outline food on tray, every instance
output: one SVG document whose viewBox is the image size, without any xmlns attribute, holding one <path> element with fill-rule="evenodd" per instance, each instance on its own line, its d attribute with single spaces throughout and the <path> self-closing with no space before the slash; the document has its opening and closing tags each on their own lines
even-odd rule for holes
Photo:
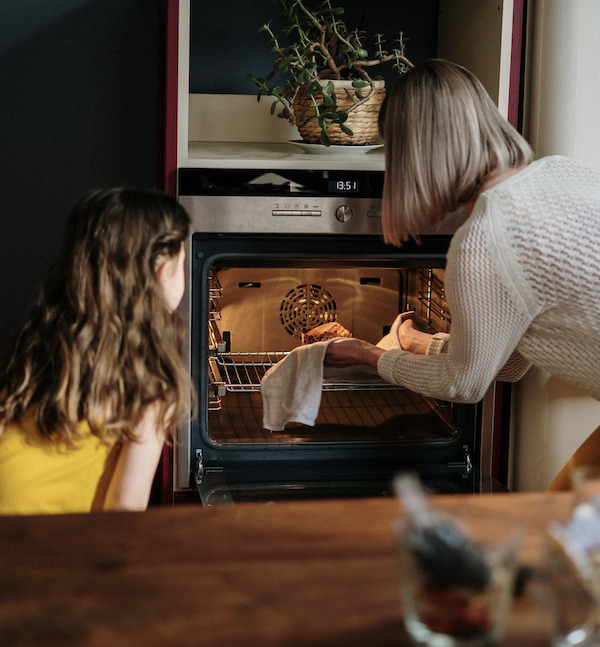
<svg viewBox="0 0 600 647">
<path fill-rule="evenodd" d="M 352 337 L 352 333 L 336 321 L 332 321 L 320 325 L 303 334 L 302 337 L 302 343 L 305 345 L 311 344 L 317 342 L 329 340 L 338 337 L 344 337 L 348 338 Z"/>
</svg>

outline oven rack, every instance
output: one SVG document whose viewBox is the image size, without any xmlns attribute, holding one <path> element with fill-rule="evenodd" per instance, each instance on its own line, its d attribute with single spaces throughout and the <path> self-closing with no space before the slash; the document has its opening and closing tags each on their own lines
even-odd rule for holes
<svg viewBox="0 0 600 647">
<path fill-rule="evenodd" d="M 222 315 L 219 301 L 222 296 L 223 290 L 220 282 L 215 273 L 211 272 L 209 276 L 208 284 L 209 290 L 209 321 L 218 321 L 222 319 Z"/>
<path fill-rule="evenodd" d="M 418 301 L 425 306 L 426 312 L 426 319 L 431 326 L 433 317 L 435 317 L 441 322 L 451 323 L 451 318 L 449 310 L 445 300 L 445 292 L 443 280 L 432 270 L 420 270 L 419 275 L 421 283 L 421 288 L 418 293 Z"/>
<path fill-rule="evenodd" d="M 213 388 L 215 404 L 218 398 L 225 396 L 229 392 L 238 392 L 259 391 L 262 378 L 269 369 L 289 354 L 288 352 L 278 351 L 260 353 L 242 352 L 235 352 L 225 353 L 209 357 L 209 381 Z M 330 380 L 323 382 L 323 391 L 376 390 L 404 390 L 403 388 L 370 375 L 371 379 L 366 380 L 358 378 L 357 380 L 342 379 L 334 381 Z"/>
<path fill-rule="evenodd" d="M 208 330 L 209 349 L 212 352 L 222 353 L 226 351 L 226 343 L 223 339 L 220 332 L 219 328 L 214 323 L 214 321 L 209 321 Z"/>
</svg>

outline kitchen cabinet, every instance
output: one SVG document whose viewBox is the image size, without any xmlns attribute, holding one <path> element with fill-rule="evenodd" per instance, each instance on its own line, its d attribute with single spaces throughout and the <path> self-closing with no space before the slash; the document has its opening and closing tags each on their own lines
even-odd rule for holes
<svg viewBox="0 0 600 647">
<path fill-rule="evenodd" d="M 298 138 L 297 131 L 286 122 L 270 115 L 270 100 L 257 101 L 250 84 L 248 94 L 221 94 L 190 92 L 190 78 L 191 14 L 194 0 L 170 0 L 168 4 L 167 83 L 167 121 L 165 185 L 174 193 L 176 185 L 175 177 L 177 167 L 214 165 L 229 157 L 256 162 L 272 153 L 274 145 L 284 145 L 288 140 Z M 432 26 L 437 36 L 427 51 L 422 51 L 421 56 L 437 56 L 453 60 L 469 68 L 480 78 L 500 109 L 514 125 L 518 126 L 521 70 L 521 59 L 524 0 L 439 0 L 436 4 L 437 25 Z M 239 61 L 231 59 L 235 51 L 215 51 L 214 57 L 226 57 L 231 67 L 239 67 Z M 202 29 L 211 32 L 211 13 L 204 4 Z M 398 12 L 398 4 L 387 1 L 391 25 Z M 255 20 L 246 20 L 249 37 L 256 31 Z M 206 64 L 208 70 L 212 69 L 210 59 L 196 64 Z M 248 15 L 252 17 L 252 8 L 247 8 Z M 417 9 L 420 3 L 415 1 L 413 5 Z"/>
<path fill-rule="evenodd" d="M 249 87 L 247 94 L 190 91 L 190 78 L 198 76 L 191 65 L 205 65 L 209 76 L 213 71 L 210 59 L 192 60 L 192 39 L 205 36 L 217 28 L 211 24 L 211 11 L 198 0 L 171 0 L 167 5 L 166 93 L 165 186 L 174 196 L 177 191 L 177 169 L 187 167 L 270 168 L 273 163 L 301 168 L 314 168 L 314 156 L 306 155 L 289 144 L 289 140 L 298 139 L 297 131 L 285 121 L 271 116 L 269 99 L 257 103 L 253 88 Z M 435 9 L 424 41 L 427 45 L 414 60 L 436 56 L 453 60 L 471 69 L 477 74 L 500 109 L 514 124 L 518 126 L 521 70 L 521 55 L 524 0 L 430 0 L 423 2 L 406 0 L 402 3 L 385 2 L 390 23 L 399 18 L 401 6 L 421 10 L 424 6 Z M 383 151 L 376 151 L 359 159 L 333 160 L 338 168 L 349 169 L 359 164 L 362 170 L 383 170 Z M 225 47 L 214 52 L 215 57 L 228 57 L 232 68 L 247 65 L 242 55 L 234 60 L 235 53 Z M 164 461 L 162 482 L 167 501 L 172 484 L 168 456 Z M 203 8 L 203 20 L 197 28 L 203 30 L 200 34 L 191 31 L 193 9 Z M 482 470 L 491 474 L 497 473 L 499 454 L 491 449 L 484 454 L 494 457 L 494 465 L 481 465 Z M 249 35 L 256 30 L 254 17 L 246 20 Z M 499 428 L 493 436 L 496 443 L 501 436 Z M 247 8 L 251 18 L 253 9 Z M 496 398 L 497 394 L 491 393 L 490 398 Z"/>
</svg>

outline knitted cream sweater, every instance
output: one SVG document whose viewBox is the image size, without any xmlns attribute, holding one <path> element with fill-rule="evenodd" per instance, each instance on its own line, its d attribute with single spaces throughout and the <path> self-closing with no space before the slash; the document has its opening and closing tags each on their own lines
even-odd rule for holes
<svg viewBox="0 0 600 647">
<path fill-rule="evenodd" d="M 494 378 L 516 382 L 532 363 L 600 399 L 600 345 L 595 344 L 595 335 L 600 333 L 600 174 L 560 156 L 541 159 L 480 195 L 469 218 L 453 237 L 448 254 L 445 278 L 446 299 L 452 316 L 452 335 L 435 334 L 426 355 L 416 355 L 397 349 L 382 354 L 377 369 L 382 378 L 428 396 L 460 402 L 475 402 L 481 399 Z"/>
</svg>

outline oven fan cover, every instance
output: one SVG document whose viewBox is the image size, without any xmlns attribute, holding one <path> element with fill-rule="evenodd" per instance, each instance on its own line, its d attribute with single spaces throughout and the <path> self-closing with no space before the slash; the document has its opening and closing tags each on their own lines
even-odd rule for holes
<svg viewBox="0 0 600 647">
<path fill-rule="evenodd" d="M 302 335 L 319 325 L 337 320 L 337 306 L 334 298 L 330 292 L 318 284 L 302 284 L 290 290 L 283 299 L 280 306 L 280 320 L 286 331 L 291 335 L 302 339 Z"/>
</svg>

